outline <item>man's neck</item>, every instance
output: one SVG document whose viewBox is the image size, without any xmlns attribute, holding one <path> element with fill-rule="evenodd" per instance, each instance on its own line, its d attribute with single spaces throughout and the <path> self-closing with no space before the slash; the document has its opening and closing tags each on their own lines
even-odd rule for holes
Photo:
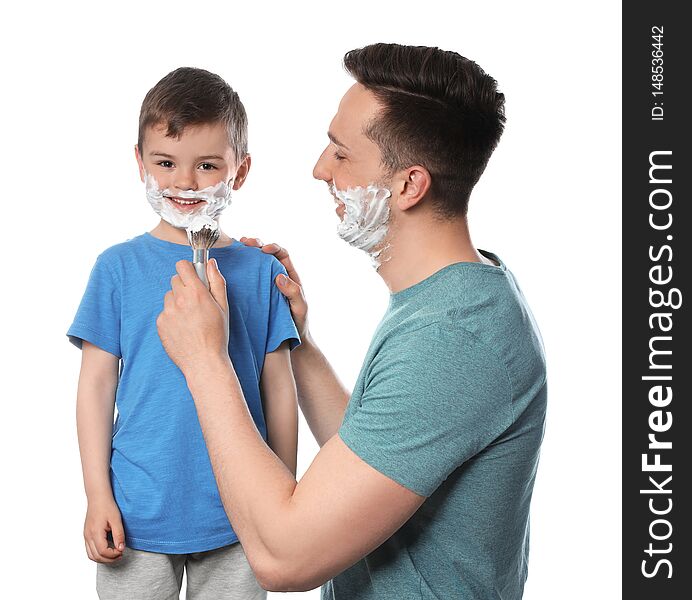
<svg viewBox="0 0 692 600">
<path fill-rule="evenodd" d="M 494 265 L 494 262 L 480 254 L 472 244 L 466 219 L 461 218 L 447 221 L 432 220 L 422 223 L 402 223 L 393 229 L 389 248 L 385 249 L 381 255 L 382 262 L 377 272 L 385 282 L 391 293 L 395 293 L 419 283 L 444 267 L 459 262 L 477 262 Z"/>
<path fill-rule="evenodd" d="M 189 245 L 186 229 L 182 228 L 177 228 L 162 219 L 161 219 L 158 225 L 152 230 L 149 233 L 156 238 L 182 245 Z M 233 239 L 228 236 L 219 229 L 220 234 L 219 238 L 213 247 L 215 248 L 227 246 L 233 244 Z"/>
</svg>

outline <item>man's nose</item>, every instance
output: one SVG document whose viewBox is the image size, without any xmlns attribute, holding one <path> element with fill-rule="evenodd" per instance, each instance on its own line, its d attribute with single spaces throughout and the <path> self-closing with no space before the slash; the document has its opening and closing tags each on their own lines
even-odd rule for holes
<svg viewBox="0 0 692 600">
<path fill-rule="evenodd" d="M 313 169 L 313 176 L 315 179 L 322 180 L 326 182 L 330 182 L 332 177 L 331 171 L 328 167 L 328 161 L 326 155 L 328 148 L 327 146 L 319 158 Z"/>
</svg>

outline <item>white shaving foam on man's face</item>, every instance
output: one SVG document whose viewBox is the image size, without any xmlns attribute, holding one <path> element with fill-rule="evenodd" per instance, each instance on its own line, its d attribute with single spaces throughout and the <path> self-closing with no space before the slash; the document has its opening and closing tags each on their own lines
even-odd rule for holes
<svg viewBox="0 0 692 600">
<path fill-rule="evenodd" d="M 145 186 L 147 199 L 154 210 L 162 219 L 177 228 L 188 228 L 196 217 L 205 216 L 212 220 L 216 219 L 225 208 L 231 204 L 231 187 L 222 181 L 215 185 L 197 191 L 187 190 L 174 191 L 168 188 L 161 190 L 155 178 L 145 171 Z M 176 207 L 171 197 L 175 197 L 187 200 L 203 200 L 195 208 L 184 211 Z"/>
<path fill-rule="evenodd" d="M 373 250 L 376 246 L 382 242 L 387 234 L 390 211 L 388 200 L 391 196 L 391 190 L 371 184 L 366 187 L 349 188 L 345 190 L 338 190 L 333 182 L 329 187 L 332 194 L 345 208 L 343 219 L 337 227 L 337 233 L 342 239 L 351 245 L 367 252 L 371 257 L 376 268 L 380 266 L 378 258 L 384 248 Z"/>
</svg>

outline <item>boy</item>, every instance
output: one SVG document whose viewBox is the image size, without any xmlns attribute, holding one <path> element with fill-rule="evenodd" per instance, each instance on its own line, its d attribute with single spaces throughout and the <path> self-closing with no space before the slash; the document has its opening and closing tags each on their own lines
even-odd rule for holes
<svg viewBox="0 0 692 600">
<path fill-rule="evenodd" d="M 200 69 L 180 68 L 168 74 L 147 93 L 142 105 L 135 154 L 149 201 L 162 219 L 154 229 L 108 249 L 98 257 L 68 337 L 83 351 L 77 402 L 77 426 L 88 506 L 84 532 L 87 555 L 97 563 L 97 589 L 100 599 L 178 598 L 183 572 L 186 568 L 188 598 L 236 598 L 244 600 L 267 597 L 256 581 L 222 505 L 194 405 L 182 374 L 166 354 L 157 335 L 156 321 L 178 260 L 192 257 L 185 228 L 194 216 L 206 211 L 215 217 L 230 201 L 230 191 L 240 189 L 250 169 L 245 110 L 236 93 L 218 76 Z M 210 253 L 227 280 L 230 311 L 229 351 L 256 427 L 286 467 L 295 474 L 297 443 L 297 401 L 288 351 L 300 343 L 287 302 L 272 283 L 284 267 L 271 256 L 248 247 L 222 233 Z M 214 197 L 204 195 L 207 188 L 215 191 Z M 113 425 L 114 402 L 119 410 Z"/>
</svg>

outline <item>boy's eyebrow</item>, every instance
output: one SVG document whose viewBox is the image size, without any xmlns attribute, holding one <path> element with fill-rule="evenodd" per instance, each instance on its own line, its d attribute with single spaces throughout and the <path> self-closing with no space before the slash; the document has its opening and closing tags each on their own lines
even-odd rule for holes
<svg viewBox="0 0 692 600">
<path fill-rule="evenodd" d="M 208 155 L 204 156 L 197 157 L 197 160 L 225 160 L 223 156 L 219 155 Z M 159 156 L 170 159 L 174 159 L 175 157 L 166 153 L 154 151 L 150 152 L 150 156 Z"/>
<path fill-rule="evenodd" d="M 335 144 L 347 150 L 349 150 L 349 149 L 346 145 L 341 142 L 330 132 L 327 133 L 329 139 Z"/>
</svg>

